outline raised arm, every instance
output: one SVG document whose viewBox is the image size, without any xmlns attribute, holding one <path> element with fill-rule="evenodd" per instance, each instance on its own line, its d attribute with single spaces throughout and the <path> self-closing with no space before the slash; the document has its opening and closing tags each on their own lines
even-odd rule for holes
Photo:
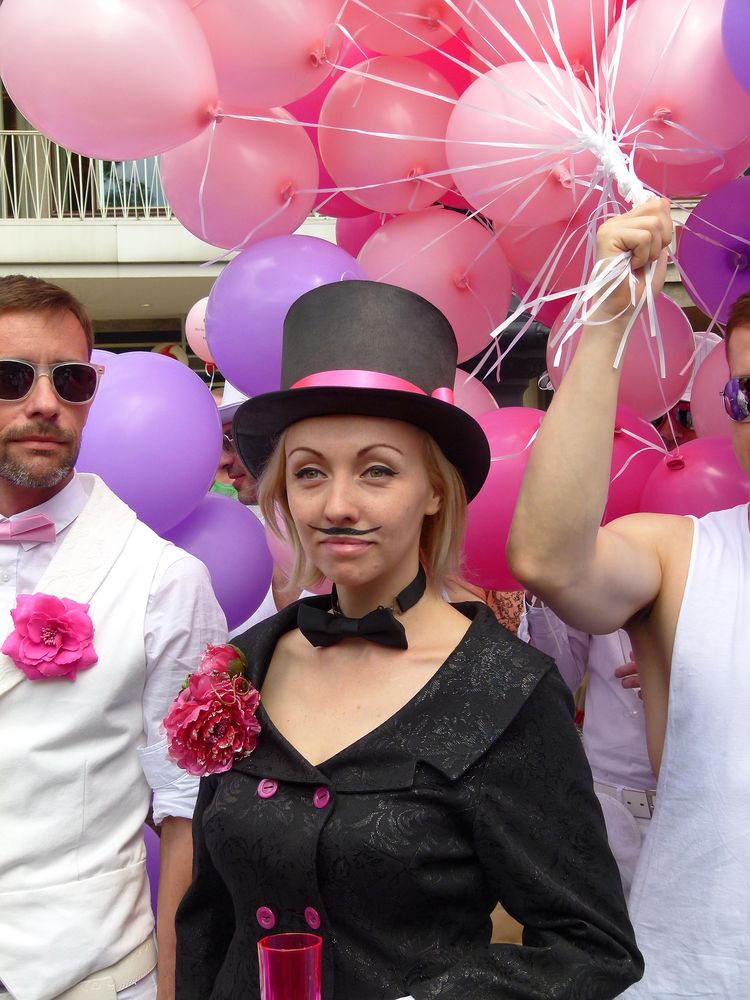
<svg viewBox="0 0 750 1000">
<path fill-rule="evenodd" d="M 508 545 L 508 557 L 513 574 L 557 612 L 567 623 L 591 633 L 613 632 L 658 595 L 662 581 L 658 541 L 661 533 L 669 532 L 671 518 L 654 515 L 632 515 L 600 528 L 608 491 L 620 370 L 614 368 L 617 350 L 633 309 L 629 284 L 625 279 L 607 298 L 584 331 L 569 368 L 547 414 L 533 448 L 517 506 Z M 668 201 L 654 198 L 638 208 L 605 222 L 597 232 L 597 257 L 601 261 L 632 252 L 631 268 L 637 279 L 636 301 L 643 290 L 645 268 L 655 261 L 661 261 L 653 280 L 654 294 L 661 290 L 666 264 L 665 250 L 673 235 Z"/>
</svg>

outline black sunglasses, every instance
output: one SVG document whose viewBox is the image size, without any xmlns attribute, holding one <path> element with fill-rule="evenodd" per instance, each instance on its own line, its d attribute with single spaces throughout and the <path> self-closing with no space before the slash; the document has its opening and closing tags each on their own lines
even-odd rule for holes
<svg viewBox="0 0 750 1000">
<path fill-rule="evenodd" d="M 93 400 L 97 390 L 99 379 L 104 371 L 104 366 L 81 362 L 63 362 L 52 365 L 39 364 L 17 359 L 0 359 L 0 401 L 21 401 L 30 395 L 39 376 L 47 376 L 57 396 L 64 402 L 74 404 L 84 404 Z"/>
</svg>

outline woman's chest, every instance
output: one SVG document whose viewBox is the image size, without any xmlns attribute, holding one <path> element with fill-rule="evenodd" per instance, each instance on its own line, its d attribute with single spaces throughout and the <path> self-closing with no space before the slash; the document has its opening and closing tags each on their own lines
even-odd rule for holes
<svg viewBox="0 0 750 1000">
<path fill-rule="evenodd" d="M 434 892 L 436 880 L 447 894 L 458 890 L 475 866 L 472 831 L 479 786 L 478 775 L 470 774 L 453 783 L 426 765 L 364 770 L 356 767 L 340 776 L 340 781 L 301 782 L 234 772 L 223 780 L 204 819 L 206 841 L 213 861 L 238 906 L 252 914 L 261 904 L 276 913 L 302 913 L 311 905 L 317 910 L 333 903 L 337 911 L 381 895 L 384 883 L 401 899 L 417 904 L 425 892 Z"/>
<path fill-rule="evenodd" d="M 412 663 L 406 668 L 392 662 L 378 663 L 366 662 L 352 666 L 339 658 L 328 664 L 302 667 L 296 664 L 271 665 L 262 688 L 263 711 L 284 739 L 296 749 L 303 758 L 316 764 L 329 760 L 375 731 L 411 703 L 414 698 L 430 681 L 438 669 L 434 663 Z"/>
</svg>

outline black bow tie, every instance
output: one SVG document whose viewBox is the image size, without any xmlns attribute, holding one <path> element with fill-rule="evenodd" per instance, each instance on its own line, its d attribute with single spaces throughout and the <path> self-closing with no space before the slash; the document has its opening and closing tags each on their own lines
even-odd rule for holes
<svg viewBox="0 0 750 1000">
<path fill-rule="evenodd" d="M 304 637 L 314 646 L 330 646 L 345 638 L 361 638 L 394 648 L 407 649 L 408 644 L 404 627 L 395 617 L 392 610 L 382 606 L 360 618 L 350 618 L 340 613 L 336 591 L 334 586 L 330 602 L 325 598 L 309 598 L 299 602 L 297 624 Z M 394 603 L 402 613 L 408 610 L 420 600 L 426 588 L 426 576 L 421 565 L 417 576 L 395 599 Z"/>
</svg>

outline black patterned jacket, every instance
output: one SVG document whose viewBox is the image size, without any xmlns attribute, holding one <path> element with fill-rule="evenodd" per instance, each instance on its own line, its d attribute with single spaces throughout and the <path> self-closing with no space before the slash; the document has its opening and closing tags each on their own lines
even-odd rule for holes
<svg viewBox="0 0 750 1000">
<path fill-rule="evenodd" d="M 572 720 L 572 700 L 552 661 L 509 634 L 483 604 L 456 605 L 473 622 L 463 640 L 423 689 L 388 721 L 320 766 L 312 767 L 277 731 L 260 708 L 261 733 L 257 749 L 230 772 L 202 780 L 194 822 L 194 880 L 178 911 L 177 1000 L 250 1000 L 259 996 L 256 942 L 270 932 L 314 930 L 324 938 L 323 1000 L 394 1000 L 409 993 L 419 1000 L 603 1000 L 616 996 L 643 973 L 588 765 Z M 235 640 L 248 656 L 250 680 L 260 689 L 277 638 L 296 624 L 296 604 Z M 498 900 L 525 928 L 523 945 L 490 944 L 490 914 Z"/>
</svg>

